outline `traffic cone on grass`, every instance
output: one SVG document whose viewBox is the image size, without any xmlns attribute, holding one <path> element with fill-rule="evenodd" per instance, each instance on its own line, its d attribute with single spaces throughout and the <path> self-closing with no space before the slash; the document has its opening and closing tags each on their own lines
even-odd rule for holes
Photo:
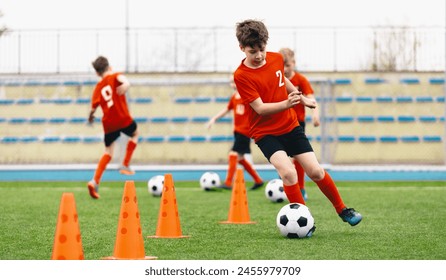
<svg viewBox="0 0 446 280">
<path fill-rule="evenodd" d="M 164 185 L 161 198 L 156 235 L 147 237 L 151 238 L 185 238 L 189 237 L 182 234 L 176 198 L 175 189 L 173 181 L 171 174 L 165 174 L 164 179 Z"/>
<path fill-rule="evenodd" d="M 78 215 L 76 209 L 74 195 L 73 193 L 63 193 L 62 195 L 56 228 L 53 249 L 51 259 L 54 260 L 84 260 L 84 255 L 82 245 L 79 223 L 78 222 Z"/>
<path fill-rule="evenodd" d="M 116 239 L 113 256 L 106 257 L 103 259 L 114 260 L 148 260 L 155 259 L 158 257 L 150 256 L 145 256 L 144 244 L 141 227 L 139 211 L 138 209 L 136 191 L 134 181 L 126 181 L 123 194 Z"/>
<path fill-rule="evenodd" d="M 244 178 L 243 169 L 237 168 L 236 175 L 234 185 L 232 191 L 229 211 L 228 216 L 228 221 L 222 221 L 219 223 L 226 224 L 253 224 L 257 222 L 250 221 L 250 217 L 248 207 L 248 201 L 246 192 L 246 188 Z"/>
</svg>

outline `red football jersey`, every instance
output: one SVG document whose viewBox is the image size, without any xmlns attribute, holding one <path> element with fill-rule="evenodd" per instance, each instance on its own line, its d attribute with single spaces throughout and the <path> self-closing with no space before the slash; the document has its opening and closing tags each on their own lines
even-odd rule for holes
<svg viewBox="0 0 446 280">
<path fill-rule="evenodd" d="M 295 71 L 295 75 L 290 79 L 289 79 L 293 85 L 305 95 L 314 94 L 314 92 L 309 82 L 306 77 Z M 296 112 L 297 116 L 299 122 L 304 121 L 305 121 L 305 117 L 306 113 L 304 105 L 300 103 L 293 107 Z"/>
<path fill-rule="evenodd" d="M 250 68 L 244 65 L 243 61 L 234 73 L 234 79 L 238 91 L 245 103 L 248 104 L 260 97 L 264 103 L 271 103 L 283 101 L 288 99 L 288 93 L 286 89 L 284 71 L 284 62 L 281 54 L 272 52 L 267 52 L 266 59 L 266 64 L 259 68 L 255 69 Z M 250 121 L 250 137 L 257 141 L 267 135 L 281 135 L 289 132 L 299 125 L 294 109 L 287 109 L 278 113 L 265 116 L 261 116 L 254 111 L 251 106 L 246 106 L 247 113 Z"/>
<path fill-rule="evenodd" d="M 121 85 L 117 78 L 120 72 L 105 76 L 101 81 L 99 81 L 94 90 L 91 102 L 92 108 L 96 108 L 100 105 L 103 112 L 102 122 L 104 130 L 104 133 L 109 133 L 129 126 L 134 121 L 130 114 L 128 108 L 125 94 L 119 95 L 117 93 L 116 88 Z"/>
<path fill-rule="evenodd" d="M 249 124 L 249 120 L 246 113 L 246 106 L 238 92 L 234 92 L 229 101 L 227 105 L 227 109 L 233 111 L 234 125 L 234 131 L 238 133 L 242 134 L 246 136 L 249 136 L 249 130 L 250 126 Z"/>
</svg>

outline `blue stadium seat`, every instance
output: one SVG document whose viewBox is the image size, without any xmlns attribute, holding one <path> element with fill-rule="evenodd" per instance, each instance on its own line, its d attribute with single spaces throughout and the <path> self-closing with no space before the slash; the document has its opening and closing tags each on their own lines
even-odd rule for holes
<svg viewBox="0 0 446 280">
<path fill-rule="evenodd" d="M 56 143 L 61 141 L 61 137 L 57 136 L 46 136 L 42 138 L 42 142 L 45 143 Z"/>
<path fill-rule="evenodd" d="M 77 104 L 89 104 L 91 101 L 91 99 L 89 98 L 77 98 L 75 102 Z"/>
<path fill-rule="evenodd" d="M 434 116 L 419 116 L 419 118 L 418 118 L 420 122 L 426 122 L 430 123 L 438 121 L 436 120 L 438 119 Z"/>
<path fill-rule="evenodd" d="M 62 139 L 63 144 L 64 143 L 78 143 L 82 141 L 81 137 L 77 136 L 67 136 Z"/>
<path fill-rule="evenodd" d="M 36 136 L 26 136 L 22 137 L 18 140 L 22 143 L 34 143 L 39 141 L 38 137 Z"/>
<path fill-rule="evenodd" d="M 375 117 L 374 116 L 366 115 L 364 116 L 359 116 L 357 117 L 357 121 L 363 123 L 370 123 L 375 121 Z"/>
<path fill-rule="evenodd" d="M 327 137 L 326 141 L 329 142 L 334 142 L 335 138 L 332 136 L 327 136 Z M 316 135 L 316 140 L 317 142 L 321 142 L 322 140 L 322 136 L 318 135 L 317 137 Z"/>
<path fill-rule="evenodd" d="M 219 119 L 215 122 L 220 123 L 232 123 L 233 119 L 230 117 L 223 117 Z"/>
<path fill-rule="evenodd" d="M 68 122 L 70 123 L 77 124 L 84 124 L 88 122 L 88 119 L 84 117 L 73 117 L 71 118 L 70 118 Z"/>
<path fill-rule="evenodd" d="M 187 140 L 185 136 L 168 136 L 167 139 L 168 142 L 185 142 Z"/>
<path fill-rule="evenodd" d="M 87 136 L 82 138 L 83 143 L 95 143 L 102 142 L 102 137 L 91 136 Z"/>
<path fill-rule="evenodd" d="M 132 103 L 133 102 L 137 104 L 148 104 L 152 103 L 152 98 L 136 98 L 132 99 Z"/>
<path fill-rule="evenodd" d="M 334 80 L 334 84 L 337 85 L 350 85 L 351 83 L 351 79 L 347 78 L 337 78 Z"/>
<path fill-rule="evenodd" d="M 215 100 L 216 103 L 228 103 L 230 99 L 230 97 L 216 97 Z"/>
<path fill-rule="evenodd" d="M 193 99 L 188 97 L 179 97 L 181 98 L 177 98 L 173 101 L 176 103 L 183 104 L 189 104 L 193 102 Z"/>
<path fill-rule="evenodd" d="M 4 123 L 8 120 L 6 118 L 2 117 L 0 117 L 0 123 Z"/>
<path fill-rule="evenodd" d="M 22 124 L 28 122 L 28 119 L 27 118 L 19 117 L 12 117 L 14 118 L 10 118 L 9 121 L 10 124 Z"/>
<path fill-rule="evenodd" d="M 56 104 L 60 105 L 64 105 L 73 103 L 73 99 L 69 98 L 55 98 L 57 99 L 53 99 L 53 103 Z"/>
<path fill-rule="evenodd" d="M 399 103 L 409 103 L 413 102 L 413 98 L 410 96 L 398 96 L 400 97 L 396 97 L 396 102 Z"/>
<path fill-rule="evenodd" d="M 436 102 L 440 103 L 444 103 L 445 101 L 445 97 L 443 96 L 438 96 L 440 97 L 436 97 Z"/>
<path fill-rule="evenodd" d="M 171 120 L 171 122 L 176 123 L 185 123 L 189 121 L 189 118 L 187 117 L 172 117 Z"/>
<path fill-rule="evenodd" d="M 398 142 L 398 137 L 394 136 L 380 136 L 379 139 L 380 142 L 385 143 L 394 143 Z"/>
<path fill-rule="evenodd" d="M 208 117 L 192 117 L 191 121 L 193 122 L 202 123 L 208 122 L 211 119 Z"/>
<path fill-rule="evenodd" d="M 440 136 L 431 136 L 425 135 L 427 136 L 423 136 L 423 141 L 426 142 L 432 143 L 435 142 L 435 143 L 442 142 L 442 137 Z"/>
<path fill-rule="evenodd" d="M 417 97 L 416 98 L 416 102 L 423 103 L 429 103 L 434 102 L 434 101 L 433 97 L 429 96 L 419 96 Z"/>
<path fill-rule="evenodd" d="M 211 98 L 209 97 L 196 97 L 195 100 L 196 103 L 209 103 L 211 102 Z"/>
<path fill-rule="evenodd" d="M 0 99 L 0 105 L 10 105 L 14 104 L 15 101 L 12 99 Z"/>
<path fill-rule="evenodd" d="M 360 97 L 356 97 L 356 102 L 367 103 L 373 102 L 373 98 L 371 97 L 366 97 L 358 96 Z"/>
<path fill-rule="evenodd" d="M 190 142 L 194 142 L 195 143 L 200 142 L 198 143 L 204 142 L 208 141 L 207 140 L 205 136 L 191 136 L 189 139 Z"/>
<path fill-rule="evenodd" d="M 83 80 L 85 81 L 81 81 L 81 84 L 85 86 L 94 86 L 96 85 L 98 81 L 94 80 Z"/>
<path fill-rule="evenodd" d="M 151 122 L 154 123 L 166 123 L 168 122 L 168 118 L 166 117 L 153 117 L 152 119 L 151 117 Z"/>
<path fill-rule="evenodd" d="M 381 84 L 386 83 L 386 80 L 382 78 L 365 78 L 365 83 L 370 85 L 373 84 Z"/>
<path fill-rule="evenodd" d="M 405 122 L 403 123 L 415 122 L 416 118 L 413 116 L 398 116 L 398 122 Z"/>
<path fill-rule="evenodd" d="M 337 119 L 338 122 L 345 123 L 349 123 L 354 121 L 354 117 L 352 116 L 338 116 Z"/>
<path fill-rule="evenodd" d="M 50 118 L 48 122 L 52 124 L 62 124 L 68 121 L 66 120 L 68 119 L 61 117 L 52 117 L 54 118 Z"/>
<path fill-rule="evenodd" d="M 64 80 L 63 85 L 68 86 L 78 86 L 82 85 L 82 83 L 78 81 L 65 81 Z"/>
<path fill-rule="evenodd" d="M 50 104 L 54 102 L 54 101 L 53 99 L 45 98 L 40 98 L 39 101 L 39 103 L 44 104 Z"/>
<path fill-rule="evenodd" d="M 395 117 L 391 116 L 378 116 L 377 119 L 378 122 L 393 122 L 395 121 Z"/>
<path fill-rule="evenodd" d="M 149 136 L 145 138 L 145 141 L 151 143 L 157 143 L 164 142 L 164 136 Z"/>
<path fill-rule="evenodd" d="M 16 102 L 17 105 L 29 105 L 34 103 L 34 99 L 30 99 L 29 98 L 25 99 L 18 99 Z"/>
<path fill-rule="evenodd" d="M 231 141 L 229 137 L 224 135 L 213 135 L 212 137 L 211 135 L 209 140 L 212 142 L 224 142 Z"/>
<path fill-rule="evenodd" d="M 400 83 L 405 84 L 411 84 L 409 85 L 415 84 L 419 84 L 420 82 L 421 81 L 417 78 L 402 78 L 401 80 L 400 78 Z"/>
<path fill-rule="evenodd" d="M 336 97 L 335 100 L 337 103 L 350 103 L 354 100 L 353 99 L 352 97 L 346 97 L 342 96 L 340 97 Z"/>
<path fill-rule="evenodd" d="M 136 123 L 147 123 L 149 120 L 149 118 L 147 117 L 135 117 L 134 120 Z"/>
<path fill-rule="evenodd" d="M 389 96 L 380 96 L 375 98 L 376 102 L 383 103 L 389 103 L 393 102 L 393 97 Z"/>
<path fill-rule="evenodd" d="M 377 141 L 377 138 L 374 136 L 359 136 L 358 141 L 361 143 L 373 143 Z"/>
<path fill-rule="evenodd" d="M 339 136 L 338 138 L 338 142 L 345 143 L 352 143 L 356 141 L 356 138 L 353 136 Z"/>
<path fill-rule="evenodd" d="M 19 137 L 10 136 L 6 136 L 1 139 L 1 143 L 8 144 L 13 144 L 19 142 Z"/>
<path fill-rule="evenodd" d="M 444 84 L 444 78 L 433 77 L 435 78 L 430 78 L 429 81 L 430 84 L 435 85 L 440 85 Z"/>
<path fill-rule="evenodd" d="M 36 117 L 35 118 L 31 118 L 29 121 L 29 123 L 34 124 L 43 124 L 47 122 L 48 120 L 46 118 Z"/>
<path fill-rule="evenodd" d="M 418 142 L 420 141 L 420 137 L 416 136 L 403 136 L 399 138 L 401 139 L 400 140 L 405 143 L 411 143 Z"/>
</svg>

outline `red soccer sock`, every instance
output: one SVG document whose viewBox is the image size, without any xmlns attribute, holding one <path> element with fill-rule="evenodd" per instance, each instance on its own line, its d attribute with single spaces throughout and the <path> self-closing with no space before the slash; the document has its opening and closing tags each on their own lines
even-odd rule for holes
<svg viewBox="0 0 446 280">
<path fill-rule="evenodd" d="M 295 160 L 293 160 L 295 168 L 297 172 L 298 179 L 298 183 L 301 190 L 305 188 L 305 173 L 303 167 Z"/>
<path fill-rule="evenodd" d="M 235 173 L 237 165 L 238 154 L 230 154 L 228 158 L 228 167 L 227 176 L 225 181 L 225 185 L 230 186 L 232 186 L 233 177 Z"/>
<path fill-rule="evenodd" d="M 342 210 L 346 207 L 342 199 L 334 182 L 329 174 L 325 170 L 325 174 L 323 179 L 319 181 L 315 182 L 323 193 L 331 202 L 333 206 L 338 214 L 342 212 Z"/>
<path fill-rule="evenodd" d="M 102 175 L 111 159 L 111 156 L 108 154 L 104 153 L 100 160 L 98 164 L 95 172 L 94 179 L 97 184 L 99 184 L 101 179 Z"/>
<path fill-rule="evenodd" d="M 288 186 L 284 185 L 284 190 L 290 203 L 299 203 L 305 205 L 305 202 L 299 187 L 298 183 L 295 184 L 290 186 Z"/>
<path fill-rule="evenodd" d="M 123 162 L 123 166 L 128 167 L 132 156 L 133 152 L 135 149 L 137 145 L 138 144 L 132 141 L 128 141 L 128 143 L 126 149 L 126 153 Z"/>
<path fill-rule="evenodd" d="M 254 179 L 255 183 L 261 183 L 263 180 L 261 178 L 250 163 L 246 160 L 245 159 L 241 159 L 239 162 L 244 168 L 251 176 Z"/>
</svg>

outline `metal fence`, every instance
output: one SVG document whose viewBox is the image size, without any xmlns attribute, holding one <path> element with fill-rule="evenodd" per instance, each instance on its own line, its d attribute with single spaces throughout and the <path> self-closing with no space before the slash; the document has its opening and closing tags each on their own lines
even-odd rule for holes
<svg viewBox="0 0 446 280">
<path fill-rule="evenodd" d="M 36 30 L 12 30 L 0 37 L 0 73 L 92 73 L 91 61 L 98 55 L 105 55 L 110 59 L 115 69 L 133 73 L 156 72 L 231 72 L 237 67 L 243 57 L 243 53 L 239 50 L 234 28 L 216 27 L 214 28 L 152 28 L 124 29 Z M 445 71 L 445 27 L 434 27 L 412 28 L 405 27 L 335 28 L 312 28 L 274 27 L 269 29 L 270 35 L 268 50 L 275 51 L 282 47 L 290 47 L 296 51 L 298 68 L 302 71 L 432 71 Z"/>
</svg>

